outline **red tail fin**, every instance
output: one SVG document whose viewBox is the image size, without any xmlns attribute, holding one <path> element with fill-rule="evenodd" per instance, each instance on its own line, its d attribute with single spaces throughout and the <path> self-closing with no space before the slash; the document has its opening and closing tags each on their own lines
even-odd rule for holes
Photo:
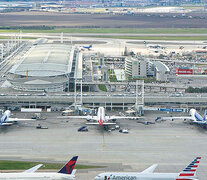
<svg viewBox="0 0 207 180">
<path fill-rule="evenodd" d="M 74 156 L 68 163 L 64 165 L 60 171 L 58 173 L 68 174 L 72 174 L 72 172 L 75 166 L 76 162 L 78 158 L 78 156 Z"/>
<path fill-rule="evenodd" d="M 196 178 L 196 171 L 201 158 L 202 157 L 197 157 L 194 161 L 187 166 L 181 173 L 180 171 L 179 177 L 175 180 L 191 180 Z"/>
</svg>

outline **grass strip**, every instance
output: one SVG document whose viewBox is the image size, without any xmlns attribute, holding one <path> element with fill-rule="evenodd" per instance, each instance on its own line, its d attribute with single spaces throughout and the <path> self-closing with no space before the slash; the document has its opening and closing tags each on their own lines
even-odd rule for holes
<svg viewBox="0 0 207 180">
<path fill-rule="evenodd" d="M 26 170 L 32 167 L 37 165 L 38 164 L 43 164 L 43 165 L 40 169 L 44 170 L 55 169 L 53 170 L 58 170 L 63 167 L 64 164 L 58 163 L 52 163 L 36 162 L 19 161 L 14 161 L 0 160 L 0 170 Z M 75 167 L 75 169 L 85 169 L 98 168 L 102 168 L 105 166 L 97 166 L 87 165 L 83 165 L 77 164 Z"/>
<path fill-rule="evenodd" d="M 99 89 L 102 91 L 108 92 L 107 91 L 107 89 L 105 85 L 98 85 Z"/>
<path fill-rule="evenodd" d="M 62 33 L 60 32 L 67 33 L 119 33 L 138 34 L 207 34 L 207 28 L 54 28 L 56 29 L 46 30 L 40 30 L 36 29 L 32 30 L 28 29 L 22 29 L 22 32 L 25 33 Z M 0 29 L 0 33 L 10 33 L 8 32 L 19 33 L 20 31 L 21 30 L 11 29 Z"/>
</svg>

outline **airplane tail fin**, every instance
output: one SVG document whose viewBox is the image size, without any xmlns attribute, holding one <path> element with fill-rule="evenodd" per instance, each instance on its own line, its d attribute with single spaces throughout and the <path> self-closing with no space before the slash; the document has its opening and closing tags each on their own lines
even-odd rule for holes
<svg viewBox="0 0 207 180">
<path fill-rule="evenodd" d="M 195 160 L 191 162 L 183 171 L 179 173 L 179 177 L 175 180 L 179 180 L 190 179 L 188 180 L 194 179 L 198 176 L 196 176 L 196 171 L 201 158 L 202 157 L 196 157 L 198 158 L 194 159 Z"/>
<path fill-rule="evenodd" d="M 74 156 L 68 163 L 66 163 L 58 173 L 67 174 L 72 174 L 73 172 L 73 170 L 75 166 L 76 162 L 78 158 L 78 156 Z"/>
<path fill-rule="evenodd" d="M 206 121 L 206 117 L 207 111 L 206 109 L 204 112 L 204 121 Z"/>
</svg>

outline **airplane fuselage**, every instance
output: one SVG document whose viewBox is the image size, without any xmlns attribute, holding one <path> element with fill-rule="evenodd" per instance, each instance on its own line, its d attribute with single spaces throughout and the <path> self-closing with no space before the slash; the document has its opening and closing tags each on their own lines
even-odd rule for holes
<svg viewBox="0 0 207 180">
<path fill-rule="evenodd" d="M 113 173 L 104 173 L 100 174 L 94 178 L 96 179 L 94 180 L 177 180 L 178 178 L 182 178 L 182 180 L 190 180 L 195 178 L 189 177 L 179 177 L 179 173 L 150 173 L 146 174 L 138 173 L 115 173 L 111 172 Z"/>
<path fill-rule="evenodd" d="M 58 173 L 0 173 L 0 180 L 14 179 L 19 180 L 34 180 L 32 179 L 41 180 L 59 180 L 64 179 L 75 180 L 75 176 L 74 175 L 70 175 Z"/>
<path fill-rule="evenodd" d="M 106 123 L 105 110 L 103 107 L 99 107 L 98 109 L 97 116 L 97 121 L 99 124 L 99 126 L 102 126 L 105 121 Z"/>
</svg>

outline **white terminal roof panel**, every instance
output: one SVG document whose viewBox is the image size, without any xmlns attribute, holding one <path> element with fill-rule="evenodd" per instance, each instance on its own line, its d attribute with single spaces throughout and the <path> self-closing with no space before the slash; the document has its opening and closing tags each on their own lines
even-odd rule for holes
<svg viewBox="0 0 207 180">
<path fill-rule="evenodd" d="M 26 75 L 28 71 L 28 76 L 42 76 L 40 77 L 49 76 L 57 76 L 67 74 L 71 72 L 73 55 L 73 48 L 71 45 L 57 44 L 43 44 L 35 46 L 34 46 L 28 51 L 20 62 L 11 68 L 10 72 L 19 75 L 26 76 Z"/>
<path fill-rule="evenodd" d="M 156 67 L 158 71 L 169 72 L 170 70 L 167 65 L 166 65 L 163 63 L 159 61 L 153 61 L 153 63 Z"/>
<path fill-rule="evenodd" d="M 82 54 L 81 51 L 78 55 L 78 57 L 75 69 L 75 78 L 80 79 L 82 79 L 82 70 L 83 72 L 82 67 Z"/>
</svg>

